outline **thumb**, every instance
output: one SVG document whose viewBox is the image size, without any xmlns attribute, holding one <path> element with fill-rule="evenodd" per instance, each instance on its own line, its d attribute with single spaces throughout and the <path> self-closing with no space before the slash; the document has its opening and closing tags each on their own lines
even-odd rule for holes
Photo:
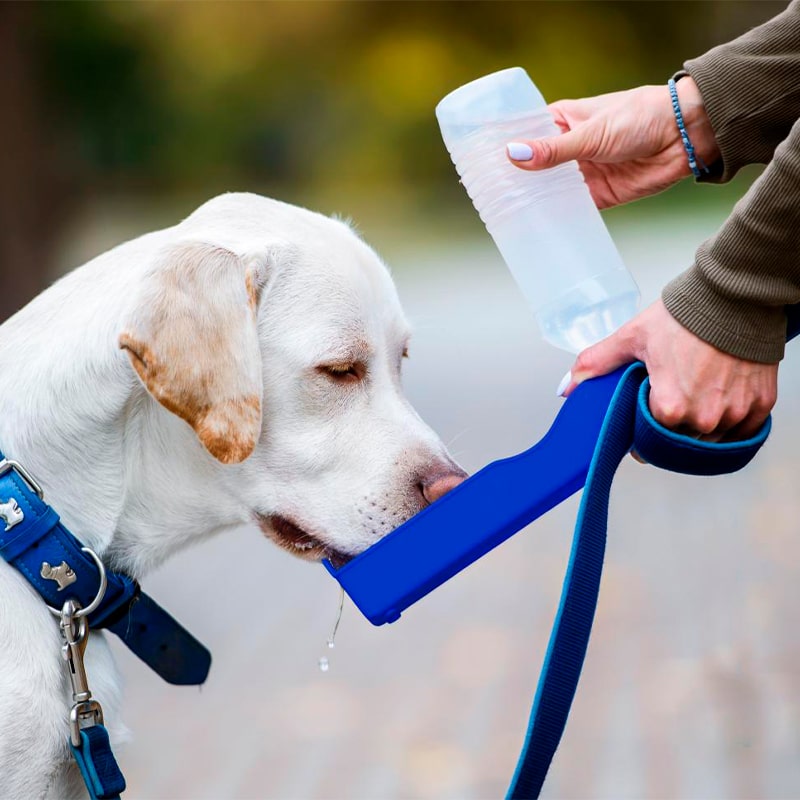
<svg viewBox="0 0 800 800">
<path fill-rule="evenodd" d="M 561 394 L 566 397 L 582 382 L 591 378 L 607 374 L 617 368 L 640 358 L 639 349 L 634 327 L 631 323 L 627 323 L 614 333 L 596 344 L 584 350 L 579 354 L 570 371 L 566 387 Z"/>
<path fill-rule="evenodd" d="M 585 128 L 578 127 L 559 135 L 531 140 L 516 141 L 508 143 L 506 149 L 509 160 L 516 166 L 528 170 L 536 170 L 548 168 L 573 160 L 584 160 L 590 153 L 590 142 Z"/>
</svg>

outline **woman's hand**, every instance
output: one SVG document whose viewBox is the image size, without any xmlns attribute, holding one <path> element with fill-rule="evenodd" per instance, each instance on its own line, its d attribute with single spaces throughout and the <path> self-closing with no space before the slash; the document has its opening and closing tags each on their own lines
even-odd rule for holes
<svg viewBox="0 0 800 800">
<path fill-rule="evenodd" d="M 570 160 L 577 160 L 596 205 L 601 209 L 624 203 L 662 191 L 691 173 L 675 119 L 668 86 L 641 87 L 579 100 L 564 100 L 551 104 L 549 108 L 562 132 L 561 136 L 510 143 L 508 154 L 512 163 L 525 170 L 545 169 Z M 717 160 L 720 154 L 698 88 L 691 77 L 685 77 L 676 84 L 684 123 L 696 152 L 708 166 Z"/>
<path fill-rule="evenodd" d="M 654 418 L 667 428 L 708 441 L 745 439 L 755 434 L 765 421 L 776 401 L 778 365 L 747 361 L 721 351 L 694 335 L 675 320 L 659 300 L 607 338 L 582 352 L 574 363 L 564 395 L 568 395 L 583 380 L 605 374 L 622 365 L 638 360 L 644 362 L 649 372 L 651 387 L 649 405 Z"/>
</svg>

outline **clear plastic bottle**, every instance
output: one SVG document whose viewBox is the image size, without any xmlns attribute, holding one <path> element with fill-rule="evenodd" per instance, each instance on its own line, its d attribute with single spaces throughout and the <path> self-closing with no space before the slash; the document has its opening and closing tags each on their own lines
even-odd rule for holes
<svg viewBox="0 0 800 800">
<path fill-rule="evenodd" d="M 469 196 L 533 310 L 545 339 L 560 348 L 576 353 L 613 332 L 637 312 L 640 291 L 623 262 L 596 207 L 575 161 L 537 172 L 522 171 L 506 160 L 505 147 L 508 142 L 554 135 L 560 133 L 541 94 L 522 68 L 516 67 L 485 76 L 451 92 L 435 108 L 443 138 Z"/>
</svg>

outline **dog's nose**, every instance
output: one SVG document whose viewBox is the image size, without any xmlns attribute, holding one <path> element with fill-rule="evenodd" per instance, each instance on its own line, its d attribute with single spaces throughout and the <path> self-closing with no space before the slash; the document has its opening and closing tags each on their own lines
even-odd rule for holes
<svg viewBox="0 0 800 800">
<path fill-rule="evenodd" d="M 421 483 L 422 495 L 429 505 L 434 502 L 461 483 L 469 476 L 462 470 L 456 468 L 443 473 L 439 473 L 423 479 Z"/>
</svg>

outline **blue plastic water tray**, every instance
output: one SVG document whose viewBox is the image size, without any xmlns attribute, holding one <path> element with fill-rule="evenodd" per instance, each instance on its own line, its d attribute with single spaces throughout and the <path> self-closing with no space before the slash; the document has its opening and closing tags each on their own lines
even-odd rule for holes
<svg viewBox="0 0 800 800">
<path fill-rule="evenodd" d="M 591 380 L 579 386 L 565 402 L 549 430 L 537 444 L 520 454 L 491 463 L 337 570 L 327 561 L 323 562 L 328 570 L 371 623 L 379 625 L 396 621 L 404 610 L 473 562 L 583 487 L 598 437 L 609 405 L 624 368 L 603 377 Z"/>
</svg>

